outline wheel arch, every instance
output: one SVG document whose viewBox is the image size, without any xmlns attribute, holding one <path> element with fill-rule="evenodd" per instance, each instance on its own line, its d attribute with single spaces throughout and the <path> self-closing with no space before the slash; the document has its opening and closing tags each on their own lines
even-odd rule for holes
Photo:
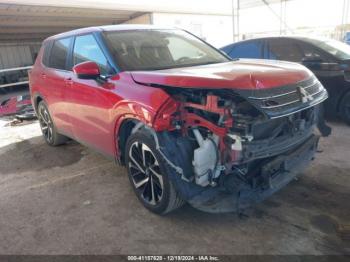
<svg viewBox="0 0 350 262">
<path fill-rule="evenodd" d="M 161 120 L 158 125 L 157 120 L 160 113 L 168 108 L 163 106 L 170 104 L 168 99 L 156 108 L 149 106 L 142 105 L 137 103 L 131 103 L 129 102 L 115 108 L 117 112 L 125 109 L 126 113 L 122 115 L 117 115 L 115 122 L 114 131 L 115 155 L 116 159 L 119 164 L 124 165 L 124 153 L 126 142 L 131 133 L 133 128 L 137 123 L 141 123 L 145 125 L 153 128 L 158 131 L 162 130 L 166 130 L 168 122 L 163 123 Z"/>
<path fill-rule="evenodd" d="M 39 93 L 35 93 L 33 96 L 33 105 L 35 112 L 37 112 L 38 106 L 41 101 L 45 101 L 44 100 L 43 96 Z"/>
<path fill-rule="evenodd" d="M 346 95 L 350 93 L 350 87 L 349 87 L 345 89 L 340 96 L 340 98 L 337 103 L 337 106 L 336 110 L 339 115 L 341 112 L 341 106 L 344 100 Z"/>
<path fill-rule="evenodd" d="M 121 120 L 116 122 L 115 129 L 115 138 L 116 158 L 117 162 L 122 165 L 125 165 L 125 149 L 127 140 L 131 134 L 133 129 L 138 123 L 142 123 L 146 125 L 147 123 L 139 119 L 134 116 L 126 116 L 128 117 L 123 117 Z"/>
<path fill-rule="evenodd" d="M 339 102 L 339 106 L 338 113 L 337 115 L 346 123 L 349 125 L 350 125 L 350 113 L 348 109 L 349 102 L 350 96 L 350 88 L 348 88 L 346 92 L 345 91 L 343 95 Z"/>
</svg>

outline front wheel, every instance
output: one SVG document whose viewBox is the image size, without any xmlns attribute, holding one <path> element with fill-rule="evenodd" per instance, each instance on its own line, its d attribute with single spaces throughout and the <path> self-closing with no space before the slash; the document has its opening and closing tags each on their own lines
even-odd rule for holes
<svg viewBox="0 0 350 262">
<path fill-rule="evenodd" d="M 341 116 L 345 122 L 349 125 L 350 125 L 350 92 L 347 92 L 345 96 L 344 96 L 340 105 L 340 110 Z"/>
<path fill-rule="evenodd" d="M 154 140 L 151 134 L 146 129 L 142 129 L 129 136 L 126 146 L 125 155 L 126 165 L 128 172 L 129 179 L 138 198 L 147 209 L 158 214 L 165 214 L 183 205 L 184 201 L 179 196 L 169 178 L 168 167 L 165 166 L 165 161 L 161 155 L 156 149 Z"/>
</svg>

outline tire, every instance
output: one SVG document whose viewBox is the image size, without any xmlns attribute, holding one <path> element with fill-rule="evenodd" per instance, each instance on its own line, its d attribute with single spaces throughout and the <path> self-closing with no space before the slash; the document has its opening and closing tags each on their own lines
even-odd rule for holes
<svg viewBox="0 0 350 262">
<path fill-rule="evenodd" d="M 130 135 L 127 141 L 125 152 L 125 158 L 129 179 L 135 193 L 142 204 L 149 210 L 157 214 L 163 215 L 172 211 L 182 206 L 184 202 L 180 197 L 169 177 L 169 167 L 165 164 L 166 162 L 160 153 L 156 149 L 155 143 L 153 137 L 146 129 L 142 128 L 142 129 Z"/>
<path fill-rule="evenodd" d="M 347 92 L 343 98 L 340 105 L 340 114 L 343 120 L 349 125 L 350 125 L 350 92 Z"/>
<path fill-rule="evenodd" d="M 38 104 L 37 115 L 42 133 L 44 139 L 48 145 L 53 146 L 57 146 L 65 143 L 68 139 L 68 138 L 58 133 L 53 121 L 49 113 L 48 107 L 44 101 L 42 101 Z"/>
</svg>

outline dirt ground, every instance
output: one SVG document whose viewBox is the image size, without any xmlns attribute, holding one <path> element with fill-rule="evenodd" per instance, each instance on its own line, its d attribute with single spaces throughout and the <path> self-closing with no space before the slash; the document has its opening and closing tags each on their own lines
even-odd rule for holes
<svg viewBox="0 0 350 262">
<path fill-rule="evenodd" d="M 332 123 L 333 133 L 331 137 L 321 140 L 319 154 L 300 180 L 295 181 L 263 203 L 246 211 L 246 216 L 240 217 L 235 214 L 207 214 L 186 206 L 175 212 L 164 217 L 157 216 L 144 209 L 132 192 L 125 169 L 91 150 L 74 142 L 55 148 L 48 147 L 41 137 L 37 121 L 17 126 L 5 126 L 6 121 L 0 121 L 0 254 L 209 254 L 350 254 L 350 127 L 340 123 Z"/>
</svg>

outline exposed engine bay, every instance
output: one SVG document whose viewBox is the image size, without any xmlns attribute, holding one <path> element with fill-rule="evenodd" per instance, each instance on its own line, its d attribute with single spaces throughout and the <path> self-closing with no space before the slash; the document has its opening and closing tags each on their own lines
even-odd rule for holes
<svg viewBox="0 0 350 262">
<path fill-rule="evenodd" d="M 314 134 L 314 127 L 320 122 L 319 113 L 319 104 L 327 98 L 327 93 L 323 87 L 316 79 L 312 78 L 296 85 L 266 90 L 223 90 L 172 88 L 162 87 L 171 95 L 172 99 L 168 101 L 155 122 L 155 126 L 166 131 L 156 133 L 162 153 L 169 164 L 180 175 L 182 182 L 178 181 L 178 186 L 187 199 L 198 198 L 198 192 L 203 192 L 201 188 L 216 187 L 232 193 L 240 192 L 242 188 L 252 192 L 256 190 L 266 195 L 271 194 L 293 178 L 312 160 L 317 147 L 319 136 Z M 188 184 L 195 184 L 197 187 L 184 186 L 183 180 Z"/>
</svg>

